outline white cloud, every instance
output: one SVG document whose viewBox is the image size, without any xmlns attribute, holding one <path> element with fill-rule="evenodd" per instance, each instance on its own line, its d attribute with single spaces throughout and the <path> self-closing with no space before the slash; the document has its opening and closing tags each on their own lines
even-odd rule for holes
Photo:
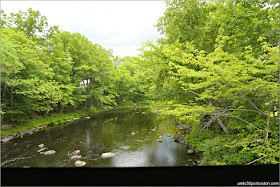
<svg viewBox="0 0 280 187">
<path fill-rule="evenodd" d="M 2 1 L 1 9 L 5 10 L 5 13 L 18 12 L 19 9 L 25 11 L 30 7 L 35 10 L 39 10 L 41 14 L 46 16 L 48 19 L 49 25 L 58 25 L 60 29 L 72 32 L 79 32 L 89 38 L 94 43 L 98 43 L 106 48 L 112 48 L 115 55 L 125 56 L 134 55 L 137 53 L 136 48 L 140 47 L 142 43 L 148 40 L 154 41 L 160 36 L 155 27 L 153 27 L 157 22 L 158 18 L 163 15 L 165 8 L 164 1 L 10 1 L 12 2 Z"/>
</svg>

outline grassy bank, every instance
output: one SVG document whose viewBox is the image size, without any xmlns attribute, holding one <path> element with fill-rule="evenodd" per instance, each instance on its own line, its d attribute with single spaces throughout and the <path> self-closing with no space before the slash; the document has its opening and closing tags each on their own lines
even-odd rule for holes
<svg viewBox="0 0 280 187">
<path fill-rule="evenodd" d="M 43 126 L 52 123 L 63 123 L 67 120 L 72 120 L 70 119 L 81 117 L 79 116 L 87 115 L 100 112 L 104 112 L 112 110 L 116 110 L 120 109 L 131 108 L 146 106 L 157 105 L 163 104 L 165 103 L 151 102 L 146 102 L 148 101 L 140 103 L 134 104 L 126 104 L 120 105 L 116 107 L 110 107 L 105 109 L 103 108 L 96 108 L 89 110 L 65 113 L 53 114 L 51 116 L 43 118 L 35 119 L 33 119 L 15 127 L 10 129 L 5 129 L 1 130 L 1 136 L 3 136 L 15 133 L 22 131 L 26 131 L 32 128 Z"/>
<path fill-rule="evenodd" d="M 25 131 L 35 127 L 37 127 L 49 124 L 50 123 L 58 123 L 56 122 L 62 123 L 66 121 L 67 120 L 72 119 L 76 117 L 80 117 L 82 115 L 86 115 L 93 111 L 78 111 L 80 112 L 76 112 L 66 113 L 56 114 L 52 116 L 44 118 L 34 119 L 31 120 L 24 123 L 20 125 L 18 125 L 14 128 L 9 129 L 5 129 L 1 130 L 1 136 L 3 136 L 19 132 L 20 131 Z"/>
</svg>

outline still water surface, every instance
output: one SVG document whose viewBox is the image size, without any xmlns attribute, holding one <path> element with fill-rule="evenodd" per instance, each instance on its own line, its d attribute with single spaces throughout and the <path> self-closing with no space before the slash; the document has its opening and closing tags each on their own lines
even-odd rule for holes
<svg viewBox="0 0 280 187">
<path fill-rule="evenodd" d="M 14 139 L 6 143 L 2 143 L 1 152 L 1 167 L 22 167 L 26 166 L 35 167 L 75 167 L 74 160 L 70 159 L 67 154 L 76 150 L 81 150 L 81 160 L 86 162 L 85 167 L 142 167 L 165 166 L 191 166 L 196 165 L 200 155 L 187 155 L 188 148 L 181 144 L 175 143 L 173 138 L 166 135 L 176 133 L 175 125 L 174 119 L 168 116 L 164 118 L 160 118 L 155 114 L 151 113 L 149 109 L 129 109 L 127 110 L 115 111 L 102 113 L 92 116 L 90 120 L 83 119 L 72 124 L 54 128 L 47 128 L 31 135 Z M 37 146 L 42 143 L 50 150 L 54 150 L 57 152 L 52 155 L 42 155 L 37 152 L 40 148 Z M 116 156 L 102 160 L 101 155 L 106 152 L 113 152 Z M 157 142 L 159 135 L 163 136 L 163 142 Z M 153 127 L 157 127 L 157 131 L 151 131 Z M 137 132 L 133 137 L 130 132 Z"/>
</svg>

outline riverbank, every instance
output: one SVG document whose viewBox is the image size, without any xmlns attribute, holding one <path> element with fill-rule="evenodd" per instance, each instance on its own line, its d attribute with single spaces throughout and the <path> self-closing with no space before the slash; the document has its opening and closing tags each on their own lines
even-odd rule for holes
<svg viewBox="0 0 280 187">
<path fill-rule="evenodd" d="M 150 106 L 136 106 L 116 107 L 108 109 L 98 109 L 94 111 L 92 110 L 82 111 L 69 113 L 59 114 L 49 117 L 31 120 L 21 125 L 19 125 L 14 128 L 1 130 L 1 141 L 4 142 L 8 141 L 12 139 L 17 136 L 21 136 L 28 135 L 32 134 L 37 131 L 47 127 L 52 126 L 69 123 L 69 124 L 74 121 L 82 118 L 89 119 L 92 115 L 103 112 L 107 112 L 111 111 L 128 109 L 139 108 L 147 108 L 154 107 L 169 106 L 167 105 L 154 105 Z"/>
</svg>

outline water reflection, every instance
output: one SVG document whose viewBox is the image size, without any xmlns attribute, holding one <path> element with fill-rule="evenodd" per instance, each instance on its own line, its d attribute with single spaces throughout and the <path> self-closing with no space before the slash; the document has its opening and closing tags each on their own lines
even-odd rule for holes
<svg viewBox="0 0 280 187">
<path fill-rule="evenodd" d="M 3 167 L 21 167 L 25 166 L 36 167 L 74 167 L 74 161 L 67 156 L 70 151 L 81 150 L 81 159 L 87 163 L 85 167 L 138 167 L 161 166 L 185 166 L 187 161 L 193 163 L 198 157 L 197 155 L 191 156 L 187 155 L 187 151 L 182 144 L 175 143 L 171 137 L 165 136 L 175 129 L 174 121 L 171 117 L 159 118 L 146 109 L 138 109 L 136 110 L 127 110 L 111 112 L 96 115 L 89 120 L 82 120 L 66 126 L 62 126 L 58 128 L 47 129 L 26 137 L 13 140 L 2 145 L 1 161 Z M 49 156 L 38 154 L 38 145 L 42 143 L 50 150 L 56 150 L 55 154 Z M 113 152 L 117 154 L 114 157 L 106 159 L 101 159 L 101 154 L 105 152 Z M 163 136 L 163 143 L 156 142 L 159 135 Z M 158 127 L 156 132 L 151 131 L 153 127 Z M 137 133 L 133 137 L 131 134 L 133 131 Z M 141 114 L 145 110 L 145 115 Z"/>
<path fill-rule="evenodd" d="M 176 151 L 176 146 L 173 145 L 174 143 L 172 139 L 164 136 L 163 138 L 163 142 L 158 144 L 157 148 L 155 150 L 155 159 L 159 165 L 166 166 L 174 166 L 177 160 L 176 160 L 177 158 L 175 154 L 179 151 Z"/>
<path fill-rule="evenodd" d="M 133 152 L 118 152 L 116 156 L 112 158 L 113 166 L 116 167 L 138 167 L 149 166 L 149 161 L 148 157 L 147 152 L 140 151 L 137 151 Z"/>
</svg>

